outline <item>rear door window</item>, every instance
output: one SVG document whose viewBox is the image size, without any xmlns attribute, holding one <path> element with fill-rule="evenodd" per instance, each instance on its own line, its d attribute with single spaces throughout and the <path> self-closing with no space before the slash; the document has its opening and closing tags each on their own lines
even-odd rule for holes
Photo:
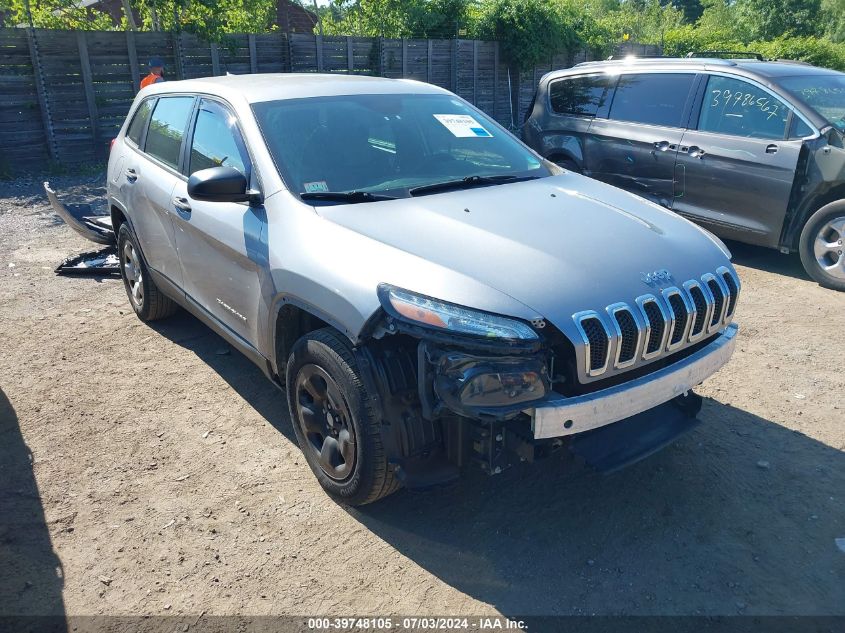
<svg viewBox="0 0 845 633">
<path fill-rule="evenodd" d="M 688 98 L 695 77 L 694 73 L 644 73 L 640 74 L 624 74 L 620 76 L 610 110 L 609 119 L 669 127 L 685 127 L 684 117 Z"/>
<path fill-rule="evenodd" d="M 144 131 L 155 101 L 154 99 L 147 99 L 139 106 L 129 126 L 126 136 L 137 146 L 141 146 L 141 136 Z"/>
<path fill-rule="evenodd" d="M 765 90 L 745 81 L 724 76 L 712 75 L 708 79 L 699 117 L 698 130 L 742 137 L 764 139 L 784 139 L 790 110 L 782 101 Z"/>
<path fill-rule="evenodd" d="M 236 169 L 249 178 L 249 158 L 232 113 L 215 101 L 203 99 L 200 104 L 193 136 L 189 162 L 189 174 L 204 169 L 221 166 L 227 166 Z"/>
<path fill-rule="evenodd" d="M 174 169 L 178 169 L 182 141 L 194 101 L 194 97 L 184 96 L 177 97 L 163 97 L 159 98 L 154 110 L 150 124 L 144 151 Z"/>
<path fill-rule="evenodd" d="M 588 116 L 595 116 L 597 112 L 604 104 L 608 96 L 608 86 L 611 79 L 606 75 L 587 75 L 553 81 L 549 88 L 549 94 L 552 110 L 558 114 Z"/>
</svg>

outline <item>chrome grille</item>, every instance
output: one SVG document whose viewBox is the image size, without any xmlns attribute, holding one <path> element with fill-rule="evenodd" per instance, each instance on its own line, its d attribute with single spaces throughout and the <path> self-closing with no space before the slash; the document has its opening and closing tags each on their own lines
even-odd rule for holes
<svg viewBox="0 0 845 633">
<path fill-rule="evenodd" d="M 578 313 L 574 317 L 586 347 L 587 366 L 586 371 L 587 375 L 591 376 L 603 374 L 607 370 L 611 338 L 609 333 L 597 313 L 590 311 Z"/>
<path fill-rule="evenodd" d="M 668 349 L 674 349 L 683 343 L 687 332 L 687 327 L 689 320 L 690 312 L 680 290 L 676 288 L 671 288 L 665 295 L 668 301 L 673 317 L 672 329 Z"/>
<path fill-rule="evenodd" d="M 684 284 L 685 289 L 689 295 L 693 303 L 694 312 L 691 316 L 692 322 L 692 326 L 688 337 L 690 341 L 696 340 L 704 334 L 706 322 L 709 314 L 709 308 L 712 301 L 708 301 L 700 284 L 696 281 L 689 281 Z"/>
<path fill-rule="evenodd" d="M 728 293 L 728 301 L 725 319 L 732 317 L 734 312 L 739 293 L 739 287 L 737 281 L 732 273 L 726 268 L 722 267 L 717 271 L 724 282 Z"/>
<path fill-rule="evenodd" d="M 645 319 L 646 329 L 646 340 L 643 355 L 643 359 L 648 359 L 657 355 L 661 352 L 665 343 L 665 337 L 669 320 L 666 313 L 654 295 L 647 295 L 640 298 L 637 302 Z"/>
<path fill-rule="evenodd" d="M 720 267 L 715 274 L 706 273 L 699 279 L 688 280 L 678 287 L 673 286 L 654 294 L 646 294 L 637 298 L 634 306 L 624 303 L 613 303 L 600 312 L 593 310 L 576 313 L 573 317 L 582 339 L 583 361 L 580 370 L 589 378 L 601 377 L 611 369 L 620 370 L 657 358 L 699 341 L 706 335 L 720 330 L 730 323 L 738 300 L 740 285 L 735 273 L 726 267 Z"/>
<path fill-rule="evenodd" d="M 608 306 L 607 311 L 611 318 L 615 329 L 617 343 L 614 366 L 618 368 L 629 366 L 635 362 L 640 342 L 640 328 L 628 304 L 620 303 Z"/>
</svg>

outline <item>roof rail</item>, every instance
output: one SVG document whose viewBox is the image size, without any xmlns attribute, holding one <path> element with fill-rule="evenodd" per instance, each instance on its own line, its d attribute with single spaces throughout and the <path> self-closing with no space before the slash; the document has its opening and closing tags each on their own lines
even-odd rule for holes
<svg viewBox="0 0 845 633">
<path fill-rule="evenodd" d="M 710 57 L 726 59 L 731 58 L 748 58 L 755 59 L 758 61 L 766 61 L 762 54 L 754 52 L 744 51 L 728 51 L 716 50 L 714 51 L 692 51 L 687 54 L 686 58 L 691 58 Z"/>
<path fill-rule="evenodd" d="M 636 59 L 673 59 L 673 56 L 655 55 L 636 55 L 630 54 L 623 56 L 617 56 L 611 55 L 607 57 L 605 61 L 614 61 L 616 60 L 633 58 Z"/>
</svg>

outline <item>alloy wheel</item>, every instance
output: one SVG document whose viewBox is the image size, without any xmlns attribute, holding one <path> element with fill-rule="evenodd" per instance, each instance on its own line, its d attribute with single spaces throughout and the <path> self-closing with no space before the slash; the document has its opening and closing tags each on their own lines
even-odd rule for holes
<svg viewBox="0 0 845 633">
<path fill-rule="evenodd" d="M 831 276 L 839 280 L 845 280 L 845 217 L 838 217 L 826 222 L 817 233 L 813 245 L 813 252 L 817 263 L 821 269 Z"/>
<path fill-rule="evenodd" d="M 137 309 L 141 309 L 143 306 L 144 295 L 143 288 L 142 270 L 133 245 L 130 241 L 126 241 L 123 248 L 122 255 L 122 264 L 124 275 L 129 292 L 130 298 Z"/>
<path fill-rule="evenodd" d="M 350 478 L 354 471 L 356 458 L 356 436 L 349 409 L 339 387 L 332 377 L 322 368 L 313 364 L 307 364 L 300 369 L 297 375 L 295 386 L 296 408 L 296 421 L 306 439 L 306 450 L 310 450 L 325 474 L 335 481 L 343 481 Z"/>
</svg>

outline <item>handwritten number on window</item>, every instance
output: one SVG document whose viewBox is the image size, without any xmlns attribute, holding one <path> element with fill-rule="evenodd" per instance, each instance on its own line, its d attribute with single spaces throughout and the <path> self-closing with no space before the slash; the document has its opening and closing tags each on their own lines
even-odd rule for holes
<svg viewBox="0 0 845 633">
<path fill-rule="evenodd" d="M 733 109 L 739 106 L 746 109 L 750 109 L 757 108 L 767 115 L 766 120 L 770 119 L 778 114 L 781 104 L 777 102 L 771 102 L 767 97 L 761 97 L 757 98 L 753 93 L 735 92 L 728 90 L 723 90 L 715 89 L 711 91 L 712 100 L 710 106 L 711 108 L 728 107 Z"/>
</svg>

